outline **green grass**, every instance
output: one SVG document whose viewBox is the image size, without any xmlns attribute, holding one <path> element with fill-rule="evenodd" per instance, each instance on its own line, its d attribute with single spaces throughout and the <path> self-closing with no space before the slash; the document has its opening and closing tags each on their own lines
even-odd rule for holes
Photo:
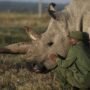
<svg viewBox="0 0 90 90">
<path fill-rule="evenodd" d="M 25 41 L 30 41 L 30 39 L 23 28 L 25 27 L 23 26 L 28 26 L 32 27 L 32 28 L 37 34 L 41 34 L 41 33 L 45 32 L 46 28 L 47 30 L 48 24 L 50 19 L 47 14 L 43 14 L 41 18 L 39 18 L 37 14 L 25 13 L 7 13 L 3 12 L 5 13 L 0 13 L 0 42 L 1 42 L 0 46 L 7 45 L 12 43 Z"/>
<path fill-rule="evenodd" d="M 5 45 L 3 46 L 10 44 L 20 42 L 24 42 L 22 41 L 27 42 L 31 41 L 31 40 L 26 33 L 25 30 L 18 28 L 14 27 L 16 28 L 12 27 L 14 28 L 0 28 L 0 44 L 1 42 L 0 46 L 1 46 Z"/>
<path fill-rule="evenodd" d="M 30 42 L 31 40 L 29 36 L 27 34 L 23 28 L 17 27 L 1 27 L 0 30 L 0 44 L 1 42 L 0 47 L 4 45 L 4 46 L 10 44 L 20 42 Z M 37 29 L 35 28 L 32 30 L 34 31 L 38 34 L 40 35 L 41 34 L 44 32 L 45 32 L 46 28 L 37 27 Z"/>
</svg>

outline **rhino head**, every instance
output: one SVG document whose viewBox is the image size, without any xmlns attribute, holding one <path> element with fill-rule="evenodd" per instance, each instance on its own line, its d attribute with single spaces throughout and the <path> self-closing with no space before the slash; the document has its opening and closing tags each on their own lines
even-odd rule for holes
<svg viewBox="0 0 90 90">
<path fill-rule="evenodd" d="M 65 8 L 65 9 L 59 12 L 58 12 L 55 14 L 58 19 L 55 19 L 51 18 L 49 25 L 45 33 L 42 34 L 41 37 L 32 43 L 32 52 L 30 48 L 30 50 L 28 50 L 26 57 L 29 60 L 35 60 L 41 62 L 45 60 L 47 60 L 48 55 L 52 53 L 58 54 L 59 55 L 63 57 L 66 57 L 69 47 L 68 39 L 68 35 L 70 31 L 74 31 L 74 30 L 78 31 L 82 31 L 89 32 L 86 30 L 90 29 L 90 24 L 86 20 L 90 21 L 90 17 L 89 15 L 87 20 L 84 18 L 86 18 L 86 13 L 88 16 L 88 12 L 90 12 L 90 4 L 89 6 L 90 0 L 72 0 L 72 2 L 68 5 Z"/>
<path fill-rule="evenodd" d="M 29 57 L 27 58 L 31 60 L 32 59 L 38 60 L 37 59 L 39 60 L 37 61 L 41 61 L 48 57 L 48 55 L 54 53 L 59 55 L 63 57 L 66 57 L 68 49 L 69 44 L 68 43 L 68 37 L 67 39 L 68 34 L 68 30 L 65 28 L 69 28 L 67 26 L 65 13 L 61 13 L 60 17 L 62 18 L 57 21 L 52 18 L 49 24 L 48 28 L 45 33 L 44 32 L 38 40 L 38 37 L 36 41 L 35 39 L 32 44 L 32 49 L 33 47 L 32 52 L 30 48 L 30 50 L 28 50 L 26 57 Z"/>
</svg>

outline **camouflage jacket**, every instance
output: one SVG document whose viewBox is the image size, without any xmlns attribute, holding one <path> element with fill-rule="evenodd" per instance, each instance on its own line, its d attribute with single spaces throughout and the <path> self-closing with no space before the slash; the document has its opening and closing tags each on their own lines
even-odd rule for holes
<svg viewBox="0 0 90 90">
<path fill-rule="evenodd" d="M 58 75 L 59 77 L 62 72 L 62 74 L 67 80 L 70 84 L 74 86 L 79 87 L 81 88 L 90 86 L 90 49 L 81 42 L 78 43 L 78 44 L 71 47 L 68 53 L 66 60 L 63 60 L 59 58 L 57 60 L 57 68 L 55 70 Z M 48 67 L 46 67 L 47 69 L 48 69 Z M 49 70 L 50 68 L 49 66 Z M 55 65 L 54 66 L 55 68 Z"/>
</svg>

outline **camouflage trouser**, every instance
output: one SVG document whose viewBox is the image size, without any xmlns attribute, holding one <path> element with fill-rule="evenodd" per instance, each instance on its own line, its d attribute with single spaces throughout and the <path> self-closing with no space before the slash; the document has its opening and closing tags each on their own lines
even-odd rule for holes
<svg viewBox="0 0 90 90">
<path fill-rule="evenodd" d="M 74 90 L 72 89 L 73 87 L 67 82 L 66 78 L 66 75 L 65 74 L 66 70 L 62 68 L 58 70 L 58 68 L 55 70 L 58 81 L 59 79 L 60 85 L 60 90 Z"/>
<path fill-rule="evenodd" d="M 90 89 L 87 89 L 87 88 L 75 88 L 74 85 L 79 86 L 79 85 L 74 78 L 73 75 L 70 75 L 70 77 L 67 79 L 66 73 L 70 73 L 70 71 L 64 68 L 61 68 L 60 67 L 55 70 L 58 79 L 59 79 L 60 82 L 60 86 L 61 86 L 62 90 L 90 90 Z M 70 82 L 72 82 L 70 83 Z M 71 83 L 73 83 L 71 84 Z M 71 72 L 72 73 L 72 72 Z"/>
</svg>

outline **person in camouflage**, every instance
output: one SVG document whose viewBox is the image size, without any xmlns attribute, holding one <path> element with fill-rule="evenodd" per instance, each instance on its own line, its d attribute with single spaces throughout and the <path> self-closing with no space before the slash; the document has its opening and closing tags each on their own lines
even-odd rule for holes
<svg viewBox="0 0 90 90">
<path fill-rule="evenodd" d="M 70 87 L 77 87 L 74 89 L 76 90 L 80 89 L 81 90 L 85 90 L 90 87 L 90 50 L 89 45 L 86 44 L 86 40 L 88 42 L 87 40 L 89 40 L 88 35 L 85 33 L 84 33 L 77 31 L 72 31 L 74 32 L 70 32 L 69 38 L 69 42 L 71 46 L 70 48 L 67 56 L 66 59 L 61 59 L 63 58 L 59 56 L 58 58 L 56 54 L 53 54 L 49 55 L 48 59 L 52 61 L 50 61 L 46 60 L 48 61 L 43 63 L 47 70 L 53 70 L 54 68 L 54 73 L 55 71 L 58 78 L 59 80 L 60 78 L 60 83 L 62 87 L 62 90 L 66 90 L 70 90 L 70 88 L 68 89 L 67 86 L 70 85 Z M 79 89 L 76 89 L 77 88 Z"/>
</svg>

